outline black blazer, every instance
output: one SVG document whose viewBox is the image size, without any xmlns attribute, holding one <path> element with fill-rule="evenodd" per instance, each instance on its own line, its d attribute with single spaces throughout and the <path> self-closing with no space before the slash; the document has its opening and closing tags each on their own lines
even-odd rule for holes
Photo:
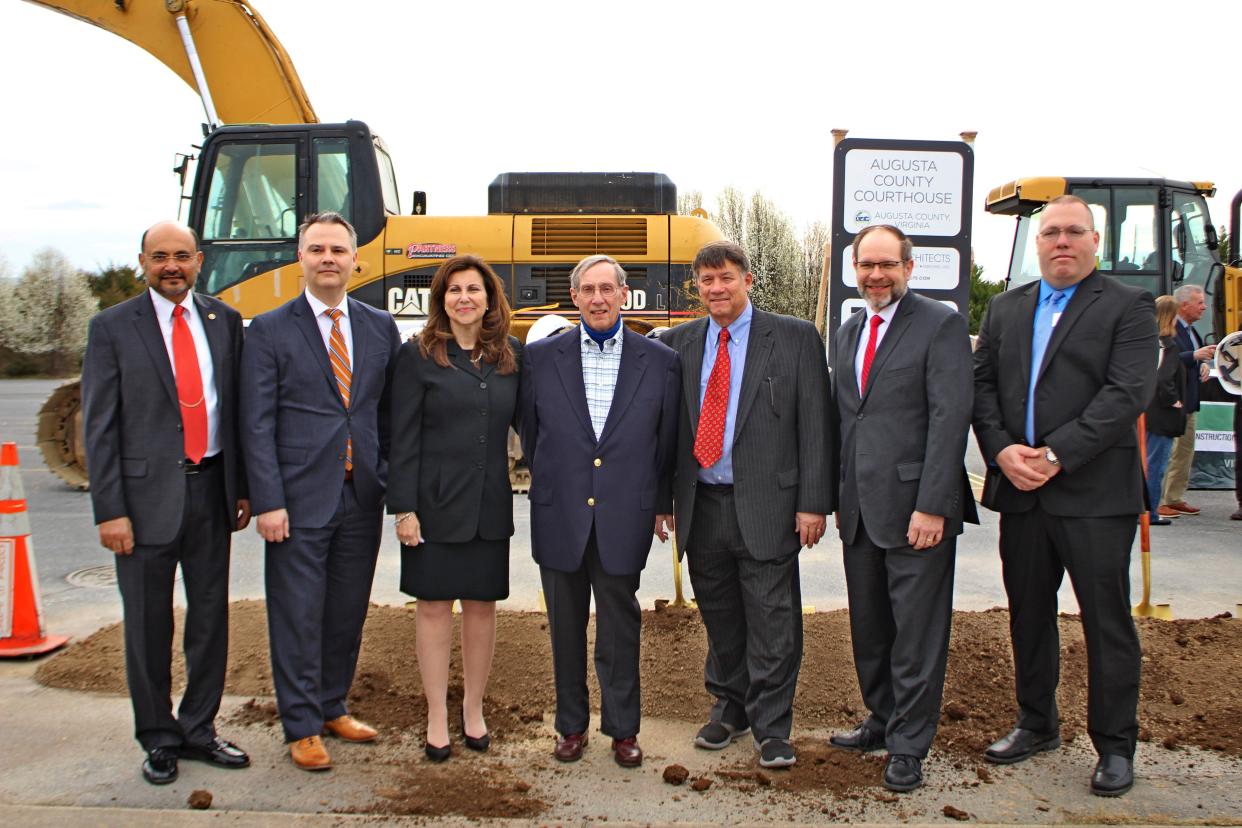
<svg viewBox="0 0 1242 828">
<path fill-rule="evenodd" d="M 1001 474 L 989 473 L 982 502 L 999 512 L 1023 512 L 1040 505 L 1051 514 L 1078 517 L 1137 515 L 1145 509 L 1143 479 L 1137 444 L 1136 420 L 1151 399 L 1155 383 L 1154 358 L 1157 348 L 1154 302 L 1148 291 L 1126 285 L 1094 271 L 1081 281 L 1051 335 L 1036 385 L 1036 445 L 1048 445 L 1057 455 L 1063 471 L 1035 492 L 1020 492 Z M 994 468 L 997 453 L 1011 444 L 1024 443 L 1026 401 L 1030 372 L 1034 315 L 1039 294 L 1039 281 L 995 296 L 991 302 L 978 337 L 974 358 L 975 395 L 973 421 L 975 434 L 985 461 Z"/>
<path fill-rule="evenodd" d="M 1199 363 L 1194 356 L 1195 346 L 1189 332 L 1189 327 L 1182 324 L 1179 318 L 1175 323 L 1175 338 L 1178 348 L 1180 360 L 1185 370 L 1185 393 L 1182 398 L 1186 415 L 1200 411 L 1200 390 Z"/>
<path fill-rule="evenodd" d="M 514 532 L 507 452 L 509 428 L 516 420 L 523 345 L 510 337 L 519 370 L 505 376 L 496 372 L 495 366 L 484 362 L 474 367 L 467 353 L 451 340 L 446 344 L 451 367 L 444 368 L 421 354 L 416 340 L 406 341 L 398 351 L 392 395 L 392 434 L 387 500 L 389 513 L 417 512 L 423 539 L 435 542 L 465 542 L 478 536 L 492 541 L 510 537 Z"/>
<path fill-rule="evenodd" d="M 1146 430 L 1153 434 L 1170 437 L 1180 437 L 1185 431 L 1187 418 L 1186 403 L 1186 370 L 1180 358 L 1180 347 L 1176 337 L 1163 337 L 1161 341 L 1161 356 L 1156 378 L 1155 396 L 1146 411 Z M 1181 407 L 1173 407 L 1178 402 L 1184 403 Z"/>
<path fill-rule="evenodd" d="M 91 474 L 91 495 L 96 523 L 128 515 L 137 545 L 171 544 L 180 530 L 185 503 L 184 466 L 184 440 L 173 372 L 149 290 L 97 314 L 91 320 L 82 376 L 84 424 L 87 461 Z M 239 362 L 242 354 L 243 330 L 240 314 L 217 299 L 195 293 L 192 297 L 204 328 L 210 348 L 219 408 L 219 437 L 224 473 L 227 514 L 235 516 L 237 500 L 247 497 L 238 439 Z"/>
</svg>

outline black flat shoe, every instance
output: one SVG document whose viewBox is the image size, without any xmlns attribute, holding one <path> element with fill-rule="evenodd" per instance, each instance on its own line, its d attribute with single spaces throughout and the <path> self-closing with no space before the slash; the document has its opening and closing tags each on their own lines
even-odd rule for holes
<svg viewBox="0 0 1242 828">
<path fill-rule="evenodd" d="M 1007 735 L 990 746 L 985 752 L 984 758 L 990 762 L 998 764 L 1014 764 L 1025 760 L 1039 752 L 1060 748 L 1061 742 L 1059 731 L 1048 733 L 1039 733 L 1023 728 L 1015 728 Z"/>
<path fill-rule="evenodd" d="M 203 744 L 183 744 L 180 749 L 180 758 L 190 760 L 201 761 L 220 767 L 230 769 L 241 769 L 250 766 L 250 760 L 247 754 L 234 744 L 217 736 L 212 742 Z"/>
<path fill-rule="evenodd" d="M 433 762 L 443 762 L 450 758 L 451 754 L 451 745 L 446 745 L 441 747 L 435 746 L 427 742 L 424 749 L 426 757 Z"/>
<path fill-rule="evenodd" d="M 165 785 L 176 781 L 178 777 L 178 749 L 174 747 L 159 747 L 150 751 L 142 766 L 142 773 L 146 781 L 154 785 Z"/>
<path fill-rule="evenodd" d="M 909 792 L 923 785 L 922 761 L 918 756 L 894 754 L 889 756 L 886 765 L 883 775 L 883 784 L 887 789 L 898 792 Z"/>
<path fill-rule="evenodd" d="M 829 743 L 833 746 L 838 748 L 863 752 L 868 752 L 885 747 L 886 738 L 884 733 L 877 733 L 873 731 L 863 722 L 852 730 L 840 733 L 836 733 L 830 736 Z"/>
<path fill-rule="evenodd" d="M 469 749 L 478 752 L 487 752 L 490 746 L 490 733 L 485 732 L 482 737 L 473 737 L 469 735 L 467 731 L 463 712 L 461 719 L 461 727 L 464 744 Z"/>
</svg>

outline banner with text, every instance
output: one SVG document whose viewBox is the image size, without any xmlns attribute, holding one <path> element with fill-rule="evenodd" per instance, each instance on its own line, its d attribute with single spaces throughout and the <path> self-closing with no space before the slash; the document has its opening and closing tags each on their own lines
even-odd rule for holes
<svg viewBox="0 0 1242 828">
<path fill-rule="evenodd" d="M 882 224 L 897 226 L 913 240 L 915 265 L 908 288 L 950 305 L 964 314 L 968 313 L 972 190 L 973 184 L 973 150 L 965 142 L 867 139 L 846 138 L 835 148 L 832 236 L 833 251 L 829 300 L 829 335 L 851 314 L 864 308 L 853 267 L 852 244 L 855 235 L 868 226 Z"/>
</svg>

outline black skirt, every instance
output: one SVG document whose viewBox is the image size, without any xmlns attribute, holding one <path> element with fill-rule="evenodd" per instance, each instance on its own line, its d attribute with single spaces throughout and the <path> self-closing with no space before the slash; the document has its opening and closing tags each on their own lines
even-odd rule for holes
<svg viewBox="0 0 1242 828">
<path fill-rule="evenodd" d="M 509 597 L 509 539 L 487 540 L 476 536 L 472 541 L 453 543 L 424 542 L 414 547 L 402 545 L 400 589 L 405 594 L 424 600 L 452 600 L 499 601 Z"/>
</svg>

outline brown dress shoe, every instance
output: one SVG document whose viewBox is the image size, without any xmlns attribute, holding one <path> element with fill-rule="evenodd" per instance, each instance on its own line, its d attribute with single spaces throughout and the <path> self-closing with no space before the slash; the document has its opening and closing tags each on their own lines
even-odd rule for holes
<svg viewBox="0 0 1242 828">
<path fill-rule="evenodd" d="M 555 758 L 562 762 L 572 762 L 580 760 L 588 740 L 587 733 L 569 734 L 559 737 L 554 752 Z"/>
<path fill-rule="evenodd" d="M 612 748 L 616 763 L 622 767 L 631 768 L 642 766 L 643 753 L 637 742 L 636 737 L 629 737 L 625 739 L 613 739 Z"/>
<path fill-rule="evenodd" d="M 331 769 L 331 760 L 320 736 L 310 736 L 290 743 L 290 753 L 293 763 L 300 769 L 311 771 L 319 771 Z"/>
<path fill-rule="evenodd" d="M 324 731 L 342 740 L 353 742 L 369 742 L 375 740 L 378 734 L 376 729 L 355 719 L 349 715 L 344 715 L 324 723 Z"/>
<path fill-rule="evenodd" d="M 1166 505 L 1181 514 L 1188 515 L 1197 515 L 1201 512 L 1200 508 L 1192 506 L 1183 501 L 1177 501 Z"/>
<path fill-rule="evenodd" d="M 1174 519 L 1179 518 L 1182 514 L 1181 512 L 1169 505 L 1160 505 L 1157 511 L 1158 515 L 1163 518 Z"/>
</svg>

